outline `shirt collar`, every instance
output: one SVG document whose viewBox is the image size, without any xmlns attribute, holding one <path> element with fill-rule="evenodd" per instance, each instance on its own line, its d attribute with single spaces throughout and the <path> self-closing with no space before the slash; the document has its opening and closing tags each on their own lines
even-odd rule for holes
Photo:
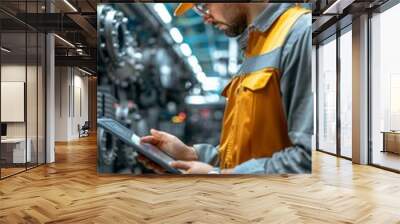
<svg viewBox="0 0 400 224">
<path fill-rule="evenodd" d="M 247 43 L 249 32 L 250 30 L 255 29 L 262 32 L 266 32 L 279 17 L 289 8 L 293 6 L 293 3 L 268 3 L 264 11 L 261 12 L 252 23 L 245 30 L 239 37 L 238 39 L 239 45 L 242 50 L 246 48 L 247 47 Z"/>
</svg>

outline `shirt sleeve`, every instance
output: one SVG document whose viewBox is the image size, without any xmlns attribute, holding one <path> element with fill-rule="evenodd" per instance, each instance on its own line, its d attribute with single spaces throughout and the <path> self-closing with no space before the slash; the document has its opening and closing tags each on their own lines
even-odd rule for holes
<svg viewBox="0 0 400 224">
<path fill-rule="evenodd" d="M 193 146 L 197 154 L 199 162 L 200 161 L 209 164 L 215 167 L 220 165 L 219 164 L 218 147 L 219 146 L 216 147 L 212 145 L 208 144 L 197 144 Z"/>
<path fill-rule="evenodd" d="M 291 147 L 285 148 L 269 157 L 249 160 L 235 167 L 234 173 L 261 174 L 300 173 L 311 173 L 311 141 L 313 129 L 313 96 L 311 88 L 311 62 L 312 42 L 311 15 L 308 14 L 301 17 L 295 26 L 288 38 L 283 50 L 281 65 L 282 73 L 280 84 L 283 104 L 287 119 L 289 135 L 292 145 Z"/>
</svg>

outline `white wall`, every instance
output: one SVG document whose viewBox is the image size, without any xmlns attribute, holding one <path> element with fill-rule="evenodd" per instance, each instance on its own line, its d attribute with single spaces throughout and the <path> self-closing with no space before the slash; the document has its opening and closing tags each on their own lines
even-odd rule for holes
<svg viewBox="0 0 400 224">
<path fill-rule="evenodd" d="M 55 70 L 55 141 L 66 141 L 68 138 L 68 121 L 67 117 L 69 116 L 68 111 L 68 106 L 69 108 L 68 101 L 69 100 L 68 91 L 69 82 L 68 71 L 69 71 L 67 67 L 56 67 Z"/>
<path fill-rule="evenodd" d="M 2 65 L 1 68 L 1 81 L 4 82 L 14 82 L 16 81 L 21 82 L 25 82 L 26 69 L 25 65 L 11 64 L 7 65 Z M 25 123 L 23 122 L 13 122 L 7 124 L 7 131 L 8 137 L 25 137 Z M 7 108 L 1 108 L 1 110 L 7 110 Z"/>
<path fill-rule="evenodd" d="M 57 141 L 70 141 L 79 138 L 78 125 L 83 125 L 85 121 L 88 121 L 88 78 L 81 72 L 78 69 L 70 67 L 56 67 L 56 78 L 55 109 L 56 128 L 55 139 Z"/>
<path fill-rule="evenodd" d="M 73 127 L 72 131 L 72 135 L 74 136 L 78 136 L 78 130 L 77 128 L 78 124 L 83 125 L 85 121 L 88 121 L 88 77 L 86 76 L 84 77 L 80 74 L 84 74 L 78 71 L 79 75 L 75 75 L 74 80 L 74 102 L 75 106 L 74 107 L 75 113 L 73 113 L 72 126 Z M 75 72 L 77 71 L 76 69 Z"/>
<path fill-rule="evenodd" d="M 28 78 L 31 77 L 31 73 L 36 75 L 36 67 L 31 66 L 25 67 L 25 65 L 11 64 L 6 65 L 1 65 L 1 81 L 8 82 L 6 81 L 13 82 L 26 82 L 25 78 L 26 74 L 26 68 L 28 72 Z M 7 137 L 25 137 L 25 130 L 26 122 L 7 122 Z M 27 98 L 27 104 L 33 102 L 36 98 L 36 89 L 28 88 Z M 33 127 L 33 124 L 29 124 L 27 128 L 34 128 L 36 131 L 36 113 L 28 113 L 28 122 L 35 121 L 35 127 Z M 29 80 L 29 84 L 33 84 L 31 80 Z M 1 108 L 1 110 L 7 110 L 7 108 Z M 36 107 L 36 100 L 35 102 L 35 109 Z M 36 80 L 34 84 L 36 86 Z M 28 90 L 34 91 L 32 92 Z M 30 105 L 31 107 L 34 105 Z"/>
</svg>

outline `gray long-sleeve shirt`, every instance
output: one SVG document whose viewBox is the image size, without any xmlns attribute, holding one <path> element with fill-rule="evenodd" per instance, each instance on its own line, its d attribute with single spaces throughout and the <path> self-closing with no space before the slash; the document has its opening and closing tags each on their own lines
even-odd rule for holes
<svg viewBox="0 0 400 224">
<path fill-rule="evenodd" d="M 282 73 L 280 83 L 283 105 L 287 120 L 288 125 L 289 137 L 292 143 L 291 147 L 285 148 L 269 157 L 252 159 L 239 165 L 234 168 L 234 173 L 263 174 L 292 173 L 311 173 L 311 140 L 313 128 L 313 97 L 311 87 L 311 59 L 312 43 L 311 14 L 305 14 L 298 19 L 291 29 L 286 41 L 282 48 L 282 52 L 279 64 Z M 249 30 L 254 28 L 263 31 L 267 31 L 278 17 L 293 5 L 289 3 L 270 3 L 267 7 L 245 31 L 239 38 L 239 43 L 242 50 L 246 49 Z M 214 166 L 218 166 L 219 162 L 218 157 L 218 147 L 206 144 L 199 144 L 194 146 L 197 152 L 200 161 L 208 163 Z"/>
</svg>

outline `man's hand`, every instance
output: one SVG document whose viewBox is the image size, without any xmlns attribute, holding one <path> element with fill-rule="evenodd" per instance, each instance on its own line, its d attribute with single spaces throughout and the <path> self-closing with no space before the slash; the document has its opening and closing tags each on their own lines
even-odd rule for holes
<svg viewBox="0 0 400 224">
<path fill-rule="evenodd" d="M 183 173 L 188 174 L 208 174 L 213 168 L 211 165 L 204 163 L 196 161 L 175 161 L 170 163 L 171 166 L 177 169 L 184 170 L 185 172 Z"/>
<path fill-rule="evenodd" d="M 178 160 L 185 160 L 187 161 L 198 160 L 197 155 L 194 149 L 195 148 L 190 147 L 185 144 L 175 136 L 172 135 L 168 133 L 162 131 L 158 131 L 154 129 L 151 129 L 151 135 L 142 137 L 141 140 L 142 143 L 148 143 L 153 145 L 162 150 L 168 154 L 172 157 Z"/>
<path fill-rule="evenodd" d="M 151 161 L 142 155 L 139 154 L 136 159 L 137 159 L 137 161 L 141 163 L 144 167 L 153 171 L 157 174 L 162 174 L 166 173 L 166 170 L 157 164 Z"/>
</svg>

